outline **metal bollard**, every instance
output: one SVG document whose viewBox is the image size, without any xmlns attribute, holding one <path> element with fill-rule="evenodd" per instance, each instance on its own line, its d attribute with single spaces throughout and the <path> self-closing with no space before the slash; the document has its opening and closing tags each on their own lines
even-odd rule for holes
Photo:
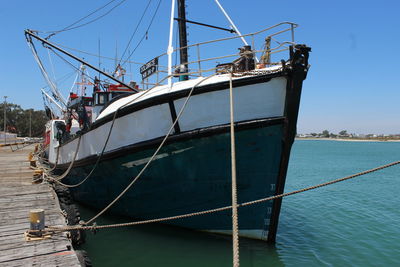
<svg viewBox="0 0 400 267">
<path fill-rule="evenodd" d="M 32 209 L 34 210 L 30 210 L 29 218 L 30 222 L 30 230 L 40 230 L 37 232 L 32 232 L 32 234 L 38 236 L 38 237 L 42 236 L 42 231 L 44 230 L 45 226 L 45 218 L 44 209 Z"/>
</svg>

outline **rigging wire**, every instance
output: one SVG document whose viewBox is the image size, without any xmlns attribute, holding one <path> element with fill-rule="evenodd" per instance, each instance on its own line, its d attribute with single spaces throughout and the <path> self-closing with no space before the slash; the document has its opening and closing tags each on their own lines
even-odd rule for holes
<svg viewBox="0 0 400 267">
<path fill-rule="evenodd" d="M 54 108 L 53 105 L 53 103 L 48 99 L 46 95 L 42 92 L 42 95 L 43 103 L 46 111 L 46 107 L 48 108 L 50 112 L 49 117 L 54 118 L 55 118 L 55 114 L 57 114 L 57 113 Z"/>
<path fill-rule="evenodd" d="M 161 2 L 161 0 L 159 0 L 155 11 L 147 28 L 145 33 L 142 37 L 141 39 L 133 50 L 129 55 L 127 60 L 124 61 L 121 65 L 121 66 L 125 65 L 128 61 L 139 46 L 148 34 L 148 32 L 152 24 L 159 9 Z"/>
<path fill-rule="evenodd" d="M 57 86 L 57 79 L 55 73 L 54 65 L 51 57 L 50 52 L 51 51 L 47 50 L 48 54 L 48 56 L 51 67 L 52 72 L 55 85 Z"/>
<path fill-rule="evenodd" d="M 146 13 L 152 1 L 153 0 L 149 0 L 147 6 L 146 6 L 140 19 L 136 26 L 136 27 L 133 33 L 130 38 L 128 43 L 117 65 L 119 65 L 124 57 L 125 54 L 129 48 L 132 40 L 136 33 Z"/>
<path fill-rule="evenodd" d="M 77 81 L 79 74 L 79 73 L 78 71 L 75 77 L 74 82 L 73 82 L 69 91 L 70 93 L 73 92 L 73 89 Z"/>
<path fill-rule="evenodd" d="M 58 90 L 57 86 L 54 83 L 50 78 L 36 50 L 35 46 L 30 38 L 28 40 L 27 38 L 28 46 L 30 47 L 34 57 L 45 79 L 52 91 L 53 95 L 59 101 L 65 106 L 66 106 L 66 101 Z"/>
<path fill-rule="evenodd" d="M 74 64 L 70 62 L 61 55 L 52 49 L 53 48 L 48 47 L 48 49 L 49 49 L 56 55 L 60 58 L 66 63 L 69 65 L 75 70 L 79 72 L 81 71 L 80 68 L 77 67 L 73 65 Z M 94 79 L 88 75 L 87 75 L 90 80 L 94 81 Z"/>
<path fill-rule="evenodd" d="M 42 96 L 43 102 L 45 109 L 46 107 L 52 112 L 50 113 L 54 113 L 54 112 L 51 106 L 50 105 L 49 100 L 47 100 L 47 96 L 46 98 L 44 94 L 42 91 Z"/>
<path fill-rule="evenodd" d="M 85 23 L 79 24 L 81 25 L 73 26 L 87 18 L 96 13 L 107 6 L 116 1 L 117 0 L 111 0 L 111 1 L 104 5 L 91 12 L 91 13 L 83 17 L 75 22 L 64 28 L 60 30 L 56 31 L 50 31 L 46 33 L 52 33 L 44 39 L 48 39 L 57 34 L 61 32 L 63 32 L 79 28 L 85 26 L 94 22 L 102 18 L 110 13 L 116 8 L 126 1 L 127 0 L 122 0 L 122 1 L 118 3 L 105 13 Z"/>
<path fill-rule="evenodd" d="M 104 59 L 111 60 L 115 61 L 115 57 L 111 57 L 103 56 L 85 51 L 78 49 L 70 47 L 54 42 L 52 43 L 60 47 L 74 51 L 91 56 Z M 139 65 L 143 65 L 145 63 L 141 62 L 131 61 L 127 61 L 127 63 L 131 63 Z"/>
<path fill-rule="evenodd" d="M 55 81 L 56 84 L 59 85 L 63 84 L 66 80 L 70 78 L 75 72 L 75 71 L 71 72 L 70 72 L 66 74 L 60 78 Z M 49 87 L 50 86 L 46 84 L 47 85 L 45 85 L 41 88 L 45 89 Z"/>
<path fill-rule="evenodd" d="M 80 68 L 79 68 L 75 66 L 61 55 L 52 49 L 53 48 L 48 47 L 48 49 L 49 49 L 55 54 L 76 71 L 80 72 L 81 71 Z M 89 79 L 89 80 L 93 81 L 94 84 L 95 80 L 95 79 L 90 76 L 86 74 L 86 75 Z M 77 79 L 78 75 L 77 75 L 75 79 L 74 83 L 71 88 L 70 91 L 71 93 L 73 89 L 73 87 Z M 102 80 L 100 79 L 101 82 L 108 82 L 108 80 L 106 79 Z M 105 88 L 102 85 L 103 89 Z"/>
</svg>

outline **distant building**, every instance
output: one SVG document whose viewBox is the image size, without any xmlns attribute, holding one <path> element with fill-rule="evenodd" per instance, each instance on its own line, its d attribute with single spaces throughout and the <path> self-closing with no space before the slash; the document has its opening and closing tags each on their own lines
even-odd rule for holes
<svg viewBox="0 0 400 267">
<path fill-rule="evenodd" d="M 4 133 L 4 131 L 1 131 L 0 134 L 0 141 L 1 141 L 6 138 L 7 139 L 15 139 L 17 138 L 17 134 L 13 133 L 7 133 L 9 132 Z M 5 135 L 7 136 L 4 136 Z"/>
<path fill-rule="evenodd" d="M 297 137 L 302 138 L 309 138 L 316 137 L 311 134 L 297 134 Z"/>
</svg>

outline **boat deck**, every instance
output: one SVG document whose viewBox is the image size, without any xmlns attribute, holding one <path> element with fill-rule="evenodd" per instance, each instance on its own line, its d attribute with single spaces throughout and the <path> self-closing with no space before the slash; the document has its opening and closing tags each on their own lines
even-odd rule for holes
<svg viewBox="0 0 400 267">
<path fill-rule="evenodd" d="M 65 219 L 61 212 L 57 197 L 52 188 L 47 183 L 37 184 L 32 184 L 33 172 L 29 167 L 28 154 L 33 150 L 33 146 L 28 146 L 13 152 L 8 146 L 0 147 L 0 266 L 81 266 L 78 259 L 77 255 L 73 249 L 70 241 L 65 234 L 57 234 L 48 239 L 33 241 L 25 241 L 24 233 L 30 228 L 29 215 L 29 210 L 40 208 L 45 210 L 45 219 L 46 225 L 55 225 L 66 226 Z"/>
</svg>

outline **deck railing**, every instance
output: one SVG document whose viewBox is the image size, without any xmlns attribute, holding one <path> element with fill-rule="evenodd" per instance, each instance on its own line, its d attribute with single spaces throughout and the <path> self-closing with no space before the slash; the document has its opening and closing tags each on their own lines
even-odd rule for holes
<svg viewBox="0 0 400 267">
<path fill-rule="evenodd" d="M 228 45 L 234 49 L 234 47 L 238 48 L 242 46 L 238 42 L 242 38 L 251 39 L 251 51 L 256 63 L 262 63 L 267 66 L 277 64 L 282 58 L 275 59 L 277 54 L 281 54 L 284 59 L 288 57 L 280 53 L 289 50 L 289 46 L 295 44 L 294 32 L 298 25 L 291 22 L 282 22 L 262 30 L 248 34 L 240 35 L 192 44 L 185 47 L 173 49 L 173 54 L 177 53 L 186 48 L 191 51 L 190 56 L 195 57 L 195 59 L 182 64 L 178 63 L 173 64 L 172 69 L 173 76 L 177 78 L 181 76 L 197 77 L 207 75 L 207 73 L 214 72 L 218 69 L 216 66 L 221 63 L 230 63 L 235 59 L 241 57 L 240 53 L 227 53 L 227 49 Z M 157 57 L 158 64 L 154 73 L 148 77 L 145 77 L 142 81 L 142 85 L 143 89 L 147 89 L 152 86 L 162 83 L 168 75 L 168 70 L 167 53 L 163 53 Z M 187 72 L 179 72 L 181 65 L 187 65 Z M 268 62 L 265 62 L 265 58 L 268 58 Z"/>
</svg>

